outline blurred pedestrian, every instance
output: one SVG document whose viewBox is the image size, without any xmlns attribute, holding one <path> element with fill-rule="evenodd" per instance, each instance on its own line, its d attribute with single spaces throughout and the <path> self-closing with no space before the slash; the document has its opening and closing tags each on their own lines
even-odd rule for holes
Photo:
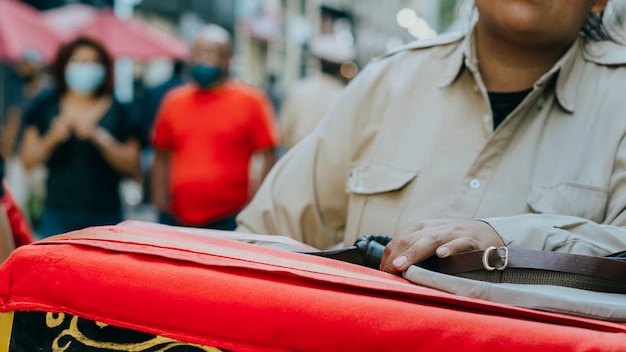
<svg viewBox="0 0 626 352">
<path fill-rule="evenodd" d="M 27 169 L 45 163 L 48 170 L 44 208 L 39 228 L 39 236 L 44 237 L 96 225 L 115 224 L 122 220 L 119 184 L 124 177 L 139 178 L 140 138 L 140 124 L 129 112 L 129 108 L 115 100 L 113 94 L 113 69 L 111 57 L 102 45 L 92 39 L 79 37 L 60 48 L 54 64 L 54 88 L 45 91 L 36 98 L 24 115 L 26 125 L 22 149 L 22 159 Z"/>
<path fill-rule="evenodd" d="M 12 157 L 17 154 L 15 150 L 19 148 L 19 141 L 21 137 L 22 119 L 22 113 L 26 104 L 42 90 L 46 81 L 43 57 L 34 49 L 30 49 L 25 52 L 20 61 L 16 64 L 14 69 L 20 81 L 19 83 L 11 87 L 14 97 L 8 104 L 5 121 L 1 129 L 0 128 L 2 147 L 2 154 L 7 161 Z"/>
<path fill-rule="evenodd" d="M 160 106 L 165 95 L 171 90 L 186 83 L 185 70 L 186 66 L 184 60 L 176 60 L 173 64 L 171 76 L 164 82 L 155 86 L 146 89 L 139 100 L 140 104 L 139 108 L 142 119 L 142 123 L 145 136 L 149 136 L 154 124 Z M 148 205 L 151 201 L 151 172 L 154 156 L 151 143 L 146 140 L 142 153 L 143 197 L 142 202 Z"/>
<path fill-rule="evenodd" d="M 467 34 L 455 33 L 413 43 L 374 61 L 352 81 L 319 127 L 278 162 L 249 206 L 238 217 L 241 232 L 287 235 L 323 249 L 337 244 L 350 245 L 363 234 L 387 234 L 395 237 L 387 246 L 380 268 L 393 273 L 404 272 L 411 265 L 434 255 L 445 257 L 462 252 L 500 246 L 601 256 L 626 249 L 626 101 L 626 48 L 599 30 L 592 35 L 582 27 L 585 22 L 602 17 L 607 0 L 504 1 L 500 0 L 475 0 L 478 19 Z"/>
<path fill-rule="evenodd" d="M 148 136 L 152 128 L 155 120 L 157 116 L 158 110 L 165 94 L 174 88 L 184 84 L 187 80 L 184 74 L 186 65 L 184 61 L 180 60 L 176 60 L 173 64 L 172 75 L 164 82 L 153 87 L 146 88 L 141 99 L 141 109 L 144 121 L 144 128 L 146 129 L 146 133 Z"/>
<path fill-rule="evenodd" d="M 309 76 L 295 83 L 286 93 L 280 112 L 280 130 L 283 149 L 289 149 L 311 132 L 330 109 L 343 90 L 348 80 L 341 72 L 342 64 L 353 60 L 357 57 L 354 48 L 350 46 L 340 45 L 333 36 L 321 36 L 313 39 L 310 48 L 311 55 L 319 60 L 319 72 Z"/>
<path fill-rule="evenodd" d="M 0 206 L 0 264 L 11 254 L 15 247 L 10 221 L 4 206 Z M 4 160 L 0 154 L 0 204 L 4 204 L 3 202 L 5 197 L 4 176 L 5 167 Z"/>
<path fill-rule="evenodd" d="M 41 167 L 27 172 L 22 163 L 19 153 L 24 130 L 23 112 L 33 99 L 37 95 L 47 86 L 49 82 L 45 69 L 45 63 L 40 53 L 34 49 L 27 49 L 20 60 L 15 66 L 15 71 L 20 81 L 10 87 L 14 92 L 14 99 L 9 105 L 6 112 L 6 119 L 0 129 L 0 140 L 2 144 L 2 154 L 6 162 L 6 181 L 15 200 L 22 209 L 26 209 L 28 203 L 34 204 L 43 201 L 45 169 Z M 37 214 L 29 213 L 30 221 L 36 220 Z"/>
<path fill-rule="evenodd" d="M 280 85 L 278 81 L 278 77 L 273 73 L 271 73 L 267 76 L 265 84 L 263 88 L 265 92 L 269 98 L 275 111 L 280 111 L 283 99 L 284 99 L 284 92 Z"/>
<path fill-rule="evenodd" d="M 159 220 L 166 224 L 231 230 L 235 228 L 235 216 L 255 192 L 250 165 L 252 158 L 259 155 L 263 162 L 259 172 L 262 179 L 274 163 L 274 147 L 279 143 L 271 103 L 262 90 L 228 79 L 232 52 L 230 36 L 227 31 L 217 25 L 209 25 L 201 30 L 193 41 L 189 61 L 190 75 L 194 82 L 174 89 L 167 94 L 161 106 L 154 129 L 153 142 L 155 149 L 155 160 L 153 168 L 153 200 L 160 213 Z"/>
</svg>

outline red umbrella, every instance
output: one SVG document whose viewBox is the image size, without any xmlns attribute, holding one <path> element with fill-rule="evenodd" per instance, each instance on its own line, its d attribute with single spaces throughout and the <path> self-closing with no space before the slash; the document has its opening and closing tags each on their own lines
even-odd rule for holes
<svg viewBox="0 0 626 352">
<path fill-rule="evenodd" d="M 21 2 L 14 0 L 0 0 L 0 60 L 15 61 L 19 60 L 26 50 L 31 49 L 37 49 L 47 61 L 51 60 L 54 56 L 58 48 L 60 41 L 59 35 L 44 23 L 40 12 L 33 8 Z"/>
<path fill-rule="evenodd" d="M 188 47 L 184 41 L 166 32 L 137 19 L 121 20 L 116 17 L 112 11 L 99 11 L 94 21 L 76 30 L 73 34 L 80 34 L 88 36 L 101 41 L 116 58 L 125 57 L 136 59 L 150 59 L 162 57 L 175 58 L 181 59 L 187 56 Z"/>
<path fill-rule="evenodd" d="M 88 25 L 96 20 L 99 11 L 95 7 L 78 3 L 74 3 L 58 7 L 48 10 L 42 12 L 43 18 L 45 23 L 66 38 L 72 38 L 74 32 L 80 28 Z"/>
</svg>

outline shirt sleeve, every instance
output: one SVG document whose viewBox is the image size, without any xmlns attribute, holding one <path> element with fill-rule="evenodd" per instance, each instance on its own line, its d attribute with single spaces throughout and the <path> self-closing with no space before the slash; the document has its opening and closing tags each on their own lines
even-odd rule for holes
<svg viewBox="0 0 626 352">
<path fill-rule="evenodd" d="M 152 144 L 155 148 L 164 149 L 169 149 L 173 147 L 173 128 L 172 123 L 174 118 L 175 118 L 173 106 L 174 102 L 171 94 L 167 94 L 164 99 L 159 108 L 155 122 L 152 131 L 151 138 Z"/>
<path fill-rule="evenodd" d="M 22 115 L 21 123 L 24 128 L 31 126 L 36 127 L 39 133 L 43 135 L 48 129 L 50 121 L 49 117 L 58 115 L 58 108 L 59 96 L 53 89 L 49 88 L 44 90 L 27 103 L 25 105 Z"/>
<path fill-rule="evenodd" d="M 142 118 L 142 114 L 137 103 L 135 101 L 134 103 L 122 104 L 128 127 L 128 138 L 137 138 L 141 144 L 142 148 L 149 144 L 148 136 L 149 132 L 147 128 L 146 129 Z"/>
<path fill-rule="evenodd" d="M 137 126 L 137 118 L 131 105 L 114 100 L 109 110 L 106 114 L 104 118 L 99 121 L 99 125 L 104 128 L 118 140 L 124 142 L 131 138 L 136 138 L 140 139 L 140 133 Z"/>
<path fill-rule="evenodd" d="M 554 214 L 525 214 L 516 216 L 482 219 L 495 229 L 509 247 L 562 252 L 587 255 L 603 256 L 626 249 L 626 139 L 622 139 L 615 155 L 614 167 L 609 184 L 608 196 L 605 220 L 600 224 L 585 218 Z"/>
<path fill-rule="evenodd" d="M 359 110 L 354 108 L 353 104 L 341 104 L 342 101 L 361 101 L 376 93 L 376 86 L 366 70 L 361 73 L 340 96 L 329 112 L 314 131 L 282 157 L 270 172 L 252 201 L 238 216 L 238 231 L 259 234 L 271 234 L 287 236 L 320 249 L 330 248 L 344 241 L 344 235 L 346 231 L 348 200 L 349 196 L 346 190 L 346 181 L 351 158 L 361 148 L 355 141 L 360 139 L 355 133 L 376 133 L 366 121 L 360 121 Z"/>
<path fill-rule="evenodd" d="M 292 89 L 284 98 L 280 114 L 279 124 L 282 144 L 285 148 L 291 148 L 296 144 L 295 125 L 297 122 L 297 104 L 295 100 L 297 95 L 295 89 Z"/>
<path fill-rule="evenodd" d="M 278 145 L 280 141 L 279 133 L 273 107 L 268 97 L 264 93 L 260 92 L 255 98 L 255 113 L 253 114 L 254 118 L 252 122 L 252 145 L 254 150 L 259 150 L 274 147 Z"/>
</svg>

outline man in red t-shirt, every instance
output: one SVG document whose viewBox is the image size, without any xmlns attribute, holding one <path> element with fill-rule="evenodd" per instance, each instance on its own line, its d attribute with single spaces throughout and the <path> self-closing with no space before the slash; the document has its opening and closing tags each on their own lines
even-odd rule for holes
<svg viewBox="0 0 626 352">
<path fill-rule="evenodd" d="M 262 179 L 269 171 L 274 161 L 274 148 L 279 142 L 271 103 L 261 90 L 228 79 L 228 74 L 231 55 L 231 45 L 229 33 L 221 27 L 210 25 L 200 31 L 193 42 L 189 63 L 191 68 L 190 75 L 194 82 L 172 90 L 165 96 L 154 126 L 152 141 L 156 151 L 153 169 L 153 200 L 160 213 L 159 221 L 166 224 L 232 230 L 236 227 L 235 216 L 254 194 L 256 182 L 251 182 L 250 170 L 259 171 L 261 175 L 253 175 L 252 180 Z M 262 168 L 250 168 L 252 158 L 263 160 Z"/>
</svg>

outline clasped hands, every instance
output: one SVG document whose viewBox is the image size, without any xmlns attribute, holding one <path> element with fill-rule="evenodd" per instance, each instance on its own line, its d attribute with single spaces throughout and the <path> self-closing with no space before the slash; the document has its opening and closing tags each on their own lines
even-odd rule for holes
<svg viewBox="0 0 626 352">
<path fill-rule="evenodd" d="M 380 269 L 389 273 L 398 274 L 408 269 L 410 265 L 420 262 L 434 255 L 443 258 L 456 254 L 473 250 L 481 250 L 491 246 L 504 246 L 503 240 L 493 228 L 485 222 L 476 220 L 450 219 L 424 221 L 410 227 L 395 236 L 391 242 L 386 246 L 381 262 Z"/>
<path fill-rule="evenodd" d="M 62 143 L 69 139 L 73 133 L 79 139 L 92 141 L 95 145 L 101 145 L 111 138 L 110 134 L 103 128 L 96 124 L 60 116 L 53 119 L 50 126 L 49 134 L 53 141 L 57 143 Z"/>
</svg>

